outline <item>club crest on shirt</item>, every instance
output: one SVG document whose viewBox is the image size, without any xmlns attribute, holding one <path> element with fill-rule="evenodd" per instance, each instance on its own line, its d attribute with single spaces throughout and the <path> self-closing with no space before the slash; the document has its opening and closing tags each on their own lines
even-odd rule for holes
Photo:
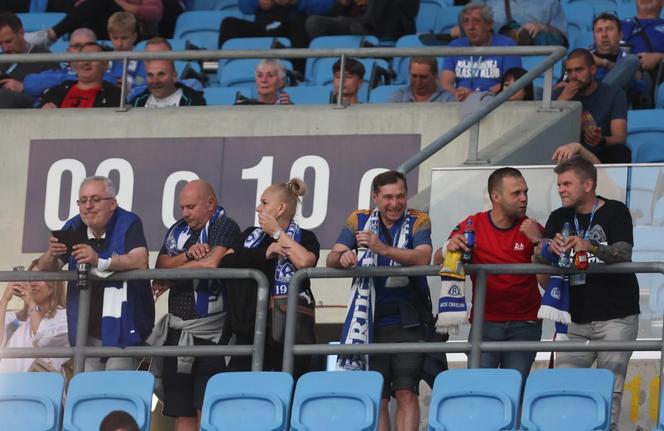
<svg viewBox="0 0 664 431">
<path fill-rule="evenodd" d="M 515 242 L 513 248 L 514 251 L 521 251 L 525 250 L 525 244 L 521 242 Z"/>
</svg>

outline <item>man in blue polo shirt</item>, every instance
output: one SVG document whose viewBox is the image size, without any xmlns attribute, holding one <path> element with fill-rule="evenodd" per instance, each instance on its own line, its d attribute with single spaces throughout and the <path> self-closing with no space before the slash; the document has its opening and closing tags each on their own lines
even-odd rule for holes
<svg viewBox="0 0 664 431">
<path fill-rule="evenodd" d="M 485 56 L 466 56 L 446 57 L 443 63 L 441 78 L 441 87 L 453 94 L 457 101 L 464 101 L 472 91 L 490 91 L 496 94 L 500 89 L 501 77 L 505 71 L 514 67 L 522 67 L 520 56 Z M 515 42 L 510 38 L 492 32 L 493 16 L 491 8 L 481 3 L 471 2 L 464 7 L 461 13 L 461 25 L 466 36 L 450 43 L 449 47 L 456 47 L 515 46 Z"/>
<path fill-rule="evenodd" d="M 624 41 L 631 47 L 631 52 L 637 54 L 640 59 L 642 69 L 650 72 L 655 70 L 664 57 L 664 19 L 660 18 L 661 11 L 664 4 L 664 0 L 636 0 L 636 6 L 637 12 L 635 17 L 622 21 L 622 29 L 624 37 Z"/>
</svg>

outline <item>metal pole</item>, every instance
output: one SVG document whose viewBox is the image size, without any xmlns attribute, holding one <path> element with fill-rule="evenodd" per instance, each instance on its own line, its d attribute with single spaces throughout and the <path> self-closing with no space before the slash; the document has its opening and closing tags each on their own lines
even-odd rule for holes
<svg viewBox="0 0 664 431">
<path fill-rule="evenodd" d="M 119 110 L 124 110 L 125 108 L 125 100 L 127 91 L 126 87 L 127 83 L 127 75 L 128 61 L 128 57 L 124 57 L 123 62 L 122 72 L 121 93 L 121 98 L 120 103 Z"/>
<path fill-rule="evenodd" d="M 262 371 L 265 345 L 267 317 L 267 312 L 269 296 L 269 282 L 264 274 L 256 271 L 253 275 L 258 285 L 256 309 L 256 314 L 254 340 L 252 356 L 252 371 Z"/>
<path fill-rule="evenodd" d="M 486 280 L 487 276 L 485 270 L 479 270 L 476 277 L 476 284 L 473 295 L 473 313 L 472 334 L 470 360 L 470 368 L 479 368 L 480 366 L 481 345 L 483 337 L 483 331 L 484 315 L 486 295 Z"/>
<path fill-rule="evenodd" d="M 551 67 L 546 70 L 544 76 L 544 86 L 543 91 L 542 110 L 549 110 L 551 107 L 552 92 L 553 82 L 553 68 L 555 67 L 555 63 Z"/>
<path fill-rule="evenodd" d="M 297 305 L 299 289 L 302 282 L 309 277 L 309 272 L 310 268 L 296 271 L 289 284 L 287 310 L 285 327 L 284 346 L 282 369 L 284 372 L 293 373 L 294 363 L 294 357 L 293 348 L 295 341 Z"/>
<path fill-rule="evenodd" d="M 337 108 L 343 108 L 343 86 L 344 82 L 345 64 L 345 56 L 343 53 L 340 58 L 340 71 L 339 86 L 339 90 L 337 94 Z"/>
<path fill-rule="evenodd" d="M 79 296 L 78 317 L 76 331 L 76 344 L 74 348 L 74 365 L 73 370 L 75 374 L 84 371 L 85 365 L 85 348 L 87 340 L 90 300 L 91 296 L 89 283 L 90 281 L 89 275 L 90 267 L 88 264 L 78 264 L 77 269 L 78 280 L 77 285 L 79 292 Z"/>
</svg>

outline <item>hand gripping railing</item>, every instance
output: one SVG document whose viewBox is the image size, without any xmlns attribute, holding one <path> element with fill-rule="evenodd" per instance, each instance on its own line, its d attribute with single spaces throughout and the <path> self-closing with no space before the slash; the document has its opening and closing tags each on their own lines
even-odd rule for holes
<svg viewBox="0 0 664 431">
<path fill-rule="evenodd" d="M 587 342 L 573 341 L 518 341 L 484 342 L 481 335 L 483 326 L 486 294 L 486 277 L 490 274 L 568 274 L 581 272 L 574 269 L 563 269 L 541 264 L 500 264 L 496 265 L 465 265 L 466 274 L 475 274 L 473 317 L 473 336 L 470 342 L 443 343 L 439 342 L 354 344 L 324 344 L 296 345 L 295 340 L 297 299 L 299 287 L 304 280 L 314 278 L 346 278 L 359 276 L 436 276 L 440 270 L 438 266 L 388 267 L 354 268 L 348 269 L 310 268 L 297 271 L 290 282 L 284 344 L 283 370 L 293 373 L 294 355 L 331 354 L 389 354 L 409 352 L 414 353 L 470 353 L 469 367 L 478 368 L 480 364 L 480 356 L 482 352 L 531 351 L 645 351 L 661 351 L 664 358 L 664 343 L 660 340 L 622 341 L 591 341 Z M 664 262 L 645 262 L 644 263 L 592 264 L 584 273 L 664 273 Z M 660 381 L 664 381 L 664 376 L 660 359 Z M 340 289 L 347 289 L 350 284 L 346 284 Z"/>
<path fill-rule="evenodd" d="M 83 371 L 86 357 L 132 357 L 155 356 L 252 356 L 252 370 L 262 370 L 263 362 L 269 293 L 268 280 L 262 272 L 252 269 L 160 269 L 158 270 L 139 270 L 116 273 L 106 278 L 102 279 L 90 275 L 88 271 L 77 272 L 73 271 L 47 272 L 28 272 L 0 271 L 0 281 L 79 281 L 79 284 L 97 280 L 119 281 L 128 280 L 149 280 L 153 279 L 166 280 L 209 279 L 254 279 L 258 286 L 254 340 L 252 345 L 227 345 L 182 347 L 176 346 L 132 346 L 124 348 L 112 347 L 98 347 L 86 346 L 90 303 L 90 288 L 80 289 L 76 347 L 60 347 L 0 348 L 0 358 L 11 358 L 74 357 L 74 373 Z"/>
</svg>

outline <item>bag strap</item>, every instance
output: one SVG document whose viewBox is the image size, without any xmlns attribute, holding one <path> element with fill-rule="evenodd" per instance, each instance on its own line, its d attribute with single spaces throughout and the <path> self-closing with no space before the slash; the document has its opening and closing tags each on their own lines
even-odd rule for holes
<svg viewBox="0 0 664 431">
<path fill-rule="evenodd" d="M 655 51 L 651 41 L 646 31 L 645 32 L 646 28 L 641 26 L 641 22 L 635 15 L 634 19 L 637 24 L 637 25 L 640 30 L 636 35 L 640 36 L 648 48 L 650 52 L 654 52 Z"/>
</svg>

